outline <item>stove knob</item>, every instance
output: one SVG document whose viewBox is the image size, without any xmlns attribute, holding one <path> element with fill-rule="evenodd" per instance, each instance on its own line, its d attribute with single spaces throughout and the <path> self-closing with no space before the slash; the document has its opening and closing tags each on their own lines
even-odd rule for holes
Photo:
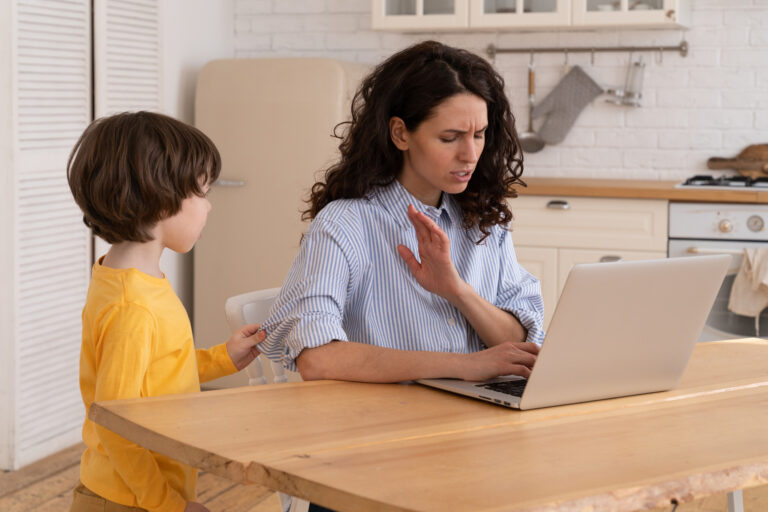
<svg viewBox="0 0 768 512">
<path fill-rule="evenodd" d="M 730 233 L 733 229 L 733 225 L 731 221 L 724 219 L 719 222 L 718 227 L 719 231 L 723 233 Z"/>
<path fill-rule="evenodd" d="M 763 218 L 758 215 L 751 215 L 747 221 L 747 225 L 750 230 L 754 232 L 758 232 L 764 229 L 764 222 Z"/>
</svg>

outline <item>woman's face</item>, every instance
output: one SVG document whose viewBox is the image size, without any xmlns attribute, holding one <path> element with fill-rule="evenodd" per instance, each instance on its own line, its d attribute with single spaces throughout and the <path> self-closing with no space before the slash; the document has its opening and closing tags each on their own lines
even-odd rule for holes
<svg viewBox="0 0 768 512">
<path fill-rule="evenodd" d="M 485 144 L 485 133 L 487 126 L 487 105 L 483 99 L 470 93 L 461 93 L 448 98 L 434 108 L 433 115 L 425 120 L 413 131 L 408 131 L 402 119 L 394 116 L 390 121 L 390 134 L 394 143 L 404 154 L 404 163 L 398 179 L 409 192 L 425 204 L 435 206 L 439 204 L 442 192 L 457 194 L 465 190 L 472 176 Z"/>
</svg>

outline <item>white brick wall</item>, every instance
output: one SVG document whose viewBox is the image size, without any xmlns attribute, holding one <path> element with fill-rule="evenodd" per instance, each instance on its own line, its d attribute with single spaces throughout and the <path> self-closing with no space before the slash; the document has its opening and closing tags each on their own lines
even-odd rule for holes
<svg viewBox="0 0 768 512">
<path fill-rule="evenodd" d="M 706 170 L 708 156 L 734 156 L 747 144 L 768 143 L 768 2 L 764 0 L 692 0 L 692 22 L 685 36 L 691 47 L 687 58 L 666 52 L 660 62 L 657 54 L 645 54 L 644 99 L 641 108 L 620 107 L 606 103 L 601 96 L 586 107 L 564 142 L 525 157 L 526 176 L 601 177 L 609 178 L 680 179 Z M 371 31 L 369 0 L 235 0 L 235 53 L 236 57 L 320 56 L 375 64 L 393 52 L 424 39 L 435 39 L 482 54 L 490 42 L 501 47 L 646 45 L 676 45 L 683 32 L 675 30 L 606 30 L 598 32 L 467 32 L 410 34 Z M 520 132 L 527 128 L 527 55 L 498 55 L 494 63 L 504 78 Z M 597 54 L 593 65 L 588 54 L 570 54 L 569 65 L 578 64 L 605 88 L 623 85 L 629 54 Z M 563 55 L 536 55 L 537 97 L 541 100 L 563 76 Z"/>
</svg>

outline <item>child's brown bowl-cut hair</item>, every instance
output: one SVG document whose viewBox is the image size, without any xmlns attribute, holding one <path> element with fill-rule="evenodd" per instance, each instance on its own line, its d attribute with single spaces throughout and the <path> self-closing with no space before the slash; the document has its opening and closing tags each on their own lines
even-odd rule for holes
<svg viewBox="0 0 768 512">
<path fill-rule="evenodd" d="M 98 119 L 89 125 L 74 146 L 67 165 L 67 179 L 75 201 L 83 212 L 84 223 L 98 236 L 111 244 L 125 241 L 146 242 L 152 240 L 151 230 L 157 222 L 178 212 L 184 199 L 194 194 L 200 196 L 204 195 L 204 186 L 218 179 L 221 168 L 220 154 L 212 141 L 198 129 L 162 114 L 142 111 L 118 114 Z"/>
</svg>

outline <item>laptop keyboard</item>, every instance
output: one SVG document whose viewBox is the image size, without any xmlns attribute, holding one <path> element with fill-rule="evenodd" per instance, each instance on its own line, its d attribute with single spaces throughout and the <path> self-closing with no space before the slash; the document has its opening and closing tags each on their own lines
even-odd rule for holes
<svg viewBox="0 0 768 512">
<path fill-rule="evenodd" d="M 517 380 L 505 381 L 496 383 L 478 384 L 475 386 L 507 394 L 519 397 L 521 396 L 527 383 L 527 379 L 519 379 Z"/>
</svg>

